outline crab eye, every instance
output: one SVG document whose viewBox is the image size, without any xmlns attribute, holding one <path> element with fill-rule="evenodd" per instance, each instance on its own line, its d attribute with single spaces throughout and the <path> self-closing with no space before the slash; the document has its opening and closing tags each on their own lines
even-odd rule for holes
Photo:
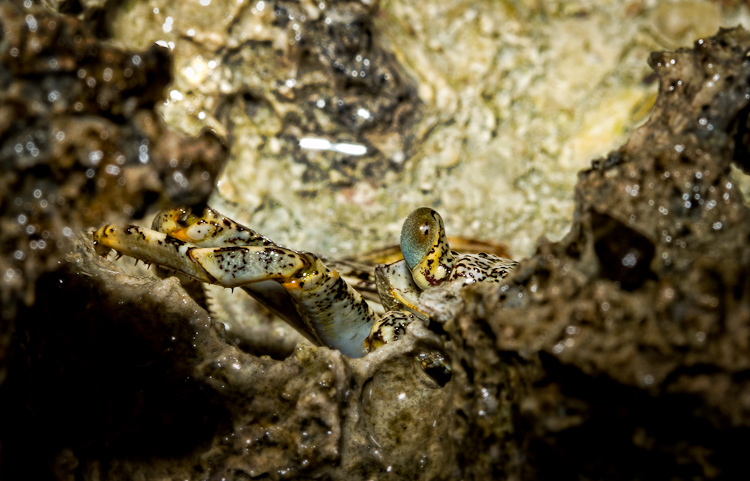
<svg viewBox="0 0 750 481">
<path fill-rule="evenodd" d="M 439 226 L 436 217 L 437 213 L 433 210 L 425 207 L 417 209 L 408 216 L 403 225 L 401 235 L 401 246 L 402 254 L 409 268 L 412 269 L 427 255 L 435 243 L 436 237 L 439 233 Z"/>
</svg>

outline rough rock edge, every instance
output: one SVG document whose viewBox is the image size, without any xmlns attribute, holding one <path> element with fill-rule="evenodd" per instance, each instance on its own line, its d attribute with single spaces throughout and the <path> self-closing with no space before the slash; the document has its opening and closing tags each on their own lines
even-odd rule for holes
<svg viewBox="0 0 750 481">
<path fill-rule="evenodd" d="M 750 285 L 749 212 L 738 189 L 732 188 L 731 163 L 747 170 L 750 35 L 739 27 L 696 42 L 694 48 L 653 54 L 649 61 L 659 77 L 659 97 L 648 122 L 633 133 L 626 144 L 580 173 L 576 193 L 576 211 L 570 232 L 559 244 L 541 240 L 535 256 L 522 262 L 506 285 L 498 289 L 478 289 L 465 295 L 466 310 L 446 324 L 458 383 L 455 402 L 458 425 L 453 438 L 465 448 L 458 455 L 463 474 L 468 479 L 484 479 L 491 476 L 536 479 L 550 476 L 579 479 L 686 479 L 736 476 L 745 469 L 738 446 L 745 444 L 750 421 Z"/>
</svg>

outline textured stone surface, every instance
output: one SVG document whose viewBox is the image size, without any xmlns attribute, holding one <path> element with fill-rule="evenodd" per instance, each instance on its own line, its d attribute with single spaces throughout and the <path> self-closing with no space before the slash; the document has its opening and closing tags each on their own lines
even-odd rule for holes
<svg viewBox="0 0 750 481">
<path fill-rule="evenodd" d="M 171 56 L 158 46 L 142 52 L 120 50 L 97 39 L 88 24 L 73 17 L 57 15 L 36 5 L 0 1 L 0 385 L 8 374 L 9 364 L 27 356 L 22 340 L 26 325 L 18 326 L 19 312 L 23 312 L 37 300 L 37 280 L 46 273 L 57 269 L 77 233 L 110 219 L 128 220 L 141 215 L 150 207 L 204 202 L 225 159 L 226 149 L 216 136 L 206 132 L 195 138 L 185 138 L 169 129 L 152 109 L 164 99 L 166 86 L 171 82 Z M 13 442 L 4 434 L 0 446 L 3 453 Z M 4 431 L 11 423 L 0 423 Z M 23 376 L 21 366 L 15 376 Z"/>
<path fill-rule="evenodd" d="M 212 206 L 284 244 L 332 256 L 355 254 L 396 241 L 402 220 L 413 209 L 427 204 L 441 211 L 452 234 L 507 243 L 516 256 L 528 256 L 542 233 L 558 240 L 568 228 L 576 172 L 587 165 L 591 158 L 619 145 L 638 122 L 644 121 L 656 93 L 644 60 L 651 51 L 671 46 L 658 41 L 650 27 L 677 41 L 681 31 L 708 36 L 721 24 L 733 25 L 745 9 L 721 9 L 714 3 L 672 6 L 686 19 L 674 28 L 659 19 L 674 17 L 668 4 L 654 22 L 648 21 L 657 8 L 648 2 L 586 1 L 501 3 L 466 0 L 433 3 L 413 0 L 312 2 L 214 0 L 203 4 L 137 0 L 114 10 L 113 40 L 130 48 L 146 49 L 155 40 L 174 47 L 175 79 L 164 115 L 169 123 L 190 133 L 207 125 L 226 135 L 231 157 L 212 201 Z M 365 156 L 302 148 L 299 140 L 312 137 L 367 147 Z"/>
<path fill-rule="evenodd" d="M 461 343 L 452 350 L 459 383 L 457 405 L 463 426 L 455 437 L 470 448 L 460 453 L 462 467 L 469 477 L 508 476 L 529 479 L 549 476 L 620 479 L 688 479 L 736 476 L 745 469 L 738 448 L 745 444 L 750 416 L 750 356 L 749 211 L 730 174 L 733 161 L 742 167 L 747 157 L 749 34 L 740 28 L 697 42 L 694 50 L 653 54 L 649 61 L 659 77 L 660 94 L 650 118 L 624 145 L 579 174 L 576 214 L 570 233 L 559 243 L 542 242 L 536 254 L 521 264 L 509 284 L 498 290 L 476 292 L 467 311 L 445 325 L 452 339 Z M 512 416 L 511 430 L 497 419 Z"/>
<path fill-rule="evenodd" d="M 337 351 L 302 344 L 283 362 L 245 353 L 227 340 L 222 325 L 212 322 L 205 311 L 188 296 L 174 277 L 164 280 L 126 275 L 109 261 L 95 255 L 90 239 L 80 239 L 60 270 L 43 276 L 37 286 L 44 293 L 24 318 L 35 318 L 39 322 L 24 324 L 27 379 L 13 379 L 13 387 L 27 393 L 24 398 L 35 407 L 36 428 L 15 435 L 4 460 L 12 473 L 25 472 L 39 476 L 45 471 L 20 465 L 11 456 L 28 448 L 42 436 L 57 478 L 80 477 L 87 479 L 243 479 L 269 476 L 273 479 L 325 478 L 330 479 L 400 479 L 437 478 L 455 467 L 452 452 L 451 382 L 439 384 L 421 369 L 418 356 L 438 352 L 444 355 L 439 337 L 420 324 L 410 329 L 404 340 L 363 359 L 349 359 Z M 57 313 L 65 310 L 68 321 L 62 323 Z"/>
<path fill-rule="evenodd" d="M 0 162 L 4 169 L 0 178 L 2 227 L 0 237 L 3 248 L 0 270 L 3 274 L 2 295 L 4 310 L 11 309 L 12 299 L 19 296 L 29 302 L 35 277 L 58 260 L 57 251 L 75 232 L 113 218 L 124 220 L 139 216 L 151 205 L 193 204 L 205 201 L 227 153 L 217 138 L 207 133 L 196 139 L 182 138 L 169 130 L 152 110 L 164 97 L 164 90 L 171 80 L 171 59 L 165 49 L 155 46 L 145 52 L 129 52 L 116 49 L 97 40 L 83 23 L 70 17 L 55 15 L 40 9 L 25 9 L 6 2 L 1 4 L 0 83 Z M 12 318 L 12 311 L 3 315 Z"/>
</svg>

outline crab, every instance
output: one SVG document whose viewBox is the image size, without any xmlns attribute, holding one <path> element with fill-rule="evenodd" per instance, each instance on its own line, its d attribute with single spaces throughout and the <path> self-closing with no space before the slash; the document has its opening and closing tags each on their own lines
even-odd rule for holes
<svg viewBox="0 0 750 481">
<path fill-rule="evenodd" d="M 397 341 L 404 333 L 409 323 L 419 321 L 429 324 L 429 316 L 418 306 L 421 292 L 431 289 L 459 288 L 476 283 L 500 283 L 516 265 L 515 261 L 489 254 L 459 254 L 449 248 L 442 218 L 435 210 L 425 207 L 414 210 L 404 222 L 401 234 L 402 260 L 375 267 L 375 282 L 381 302 L 386 312 L 379 318 L 362 295 L 345 281 L 337 270 L 327 267 L 319 256 L 282 247 L 263 236 L 206 206 L 202 211 L 180 208 L 158 213 L 150 229 L 132 225 L 122 226 L 106 225 L 94 232 L 94 244 L 99 255 L 107 255 L 110 250 L 177 271 L 199 281 L 229 288 L 240 287 L 293 327 L 314 344 L 336 349 L 350 357 L 361 357 L 385 344 Z M 442 360 L 427 359 L 424 367 Z"/>
</svg>

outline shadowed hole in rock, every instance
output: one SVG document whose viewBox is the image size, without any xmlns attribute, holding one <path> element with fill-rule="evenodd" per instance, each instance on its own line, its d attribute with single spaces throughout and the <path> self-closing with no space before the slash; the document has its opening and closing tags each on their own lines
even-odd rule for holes
<svg viewBox="0 0 750 481">
<path fill-rule="evenodd" d="M 452 375 L 451 371 L 442 367 L 436 366 L 431 367 L 427 367 L 424 369 L 425 373 L 433 379 L 440 387 L 444 387 L 451 379 Z"/>
<path fill-rule="evenodd" d="M 214 403 L 209 394 L 192 379 L 183 377 L 180 369 L 172 369 L 175 353 L 190 344 L 170 341 L 172 334 L 183 340 L 187 337 L 167 329 L 159 334 L 152 309 L 137 300 L 125 301 L 115 310 L 107 302 L 108 296 L 120 297 L 89 277 L 76 275 L 75 268 L 65 267 L 59 271 L 42 275 L 37 284 L 37 304 L 23 309 L 18 318 L 19 331 L 23 332 L 24 346 L 15 352 L 13 362 L 25 369 L 6 381 L 17 391 L 25 393 L 24 399 L 11 396 L 3 398 L 2 407 L 18 414 L 2 428 L 14 438 L 13 447 L 4 445 L 7 455 L 13 455 L 30 479 L 45 479 L 46 463 L 30 465 L 25 454 L 34 450 L 65 453 L 64 447 L 75 453 L 76 479 L 83 479 L 82 467 L 88 459 L 102 457 L 160 456 L 169 457 L 189 456 L 197 446 L 207 446 L 217 427 L 231 422 L 224 408 Z M 147 341 L 142 332 L 151 332 L 155 336 Z M 13 460 L 6 469 L 14 469 L 17 462 Z M 39 450 L 40 439 L 44 439 L 45 447 Z M 176 323 L 174 329 L 188 329 Z M 145 322 L 132 322 L 133 317 Z"/>
<path fill-rule="evenodd" d="M 448 382 L 452 379 L 452 373 L 451 360 L 444 351 L 431 348 L 426 348 L 420 352 L 414 357 L 419 370 L 425 374 L 441 388 L 445 387 Z"/>
<path fill-rule="evenodd" d="M 536 465 L 540 475 L 537 479 L 582 479 L 581 470 L 608 473 L 603 479 L 732 479 L 728 472 L 722 470 L 741 459 L 748 431 L 746 427 L 720 433 L 715 432 L 715 426 L 725 423 L 728 419 L 711 415 L 685 422 L 695 408 L 695 400 L 692 394 L 663 392 L 661 396 L 653 396 L 626 385 L 618 384 L 605 376 L 588 377 L 576 367 L 564 364 L 546 353 L 541 353 L 540 357 L 549 376 L 548 380 L 536 386 L 540 389 L 547 385 L 565 392 L 566 405 L 549 405 L 547 415 L 540 418 L 548 421 L 564 412 L 581 422 L 567 425 L 551 437 L 539 436 L 528 449 L 535 452 Z M 714 366 L 701 364 L 679 368 L 664 382 L 671 385 L 681 379 L 688 384 L 698 385 L 705 382 L 705 376 L 714 376 L 722 372 Z M 672 451 L 694 462 L 685 462 L 674 465 L 670 458 Z M 539 429 L 521 418 L 519 429 Z M 577 466 L 578 473 L 567 471 L 568 466 Z M 607 444 L 600 441 L 607 436 L 612 437 Z M 551 423 L 546 426 L 560 426 Z"/>
<path fill-rule="evenodd" d="M 750 173 L 750 157 L 747 156 L 750 154 L 750 105 L 746 105 L 738 114 L 735 120 L 729 129 L 729 133 L 734 139 L 734 148 L 733 163 L 746 173 Z"/>
<path fill-rule="evenodd" d="M 648 279 L 655 279 L 655 275 L 649 267 L 655 252 L 655 246 L 648 238 L 608 215 L 592 210 L 590 214 L 591 218 L 591 227 L 594 238 L 594 248 L 601 266 L 601 275 L 606 278 L 620 283 L 621 287 L 626 290 L 634 290 L 638 288 Z"/>
</svg>

